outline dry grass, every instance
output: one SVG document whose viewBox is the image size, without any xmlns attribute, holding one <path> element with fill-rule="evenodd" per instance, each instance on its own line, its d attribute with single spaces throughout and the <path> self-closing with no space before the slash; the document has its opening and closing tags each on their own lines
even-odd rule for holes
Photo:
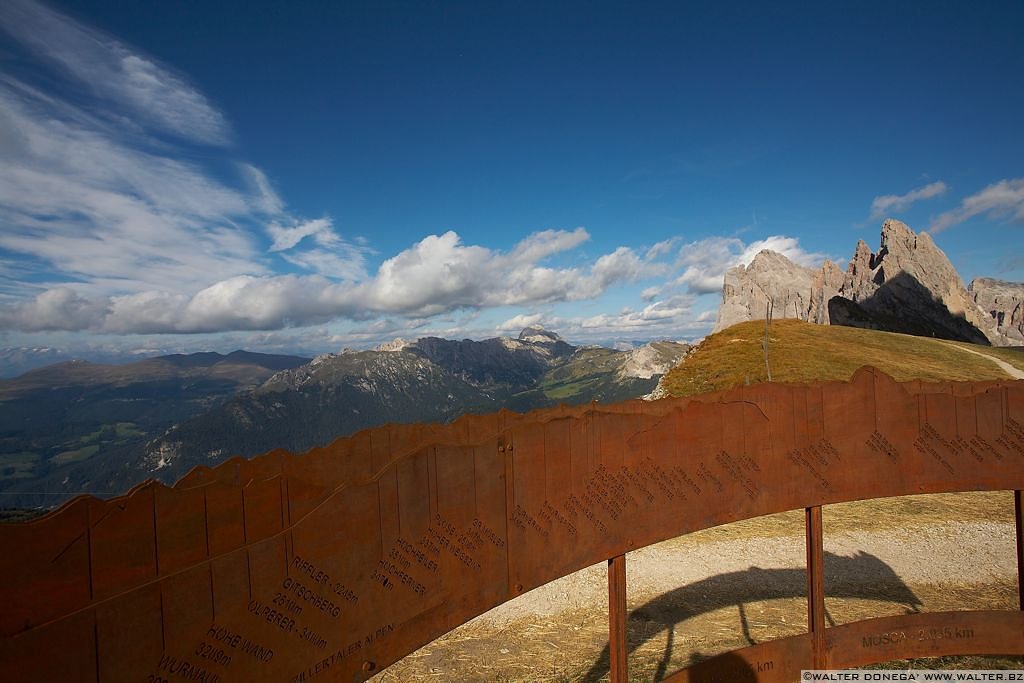
<svg viewBox="0 0 1024 683">
<path fill-rule="evenodd" d="M 776 320 L 771 325 L 769 349 L 773 382 L 816 382 L 848 380 L 859 366 L 871 365 L 901 381 L 914 379 L 972 381 L 1009 378 L 997 366 L 984 358 L 960 351 L 955 343 L 900 334 L 836 326 L 816 325 L 795 320 Z M 694 352 L 665 376 L 663 385 L 671 396 L 688 396 L 767 380 L 762 344 L 764 337 L 764 321 L 751 321 L 736 325 L 706 338 Z M 1016 352 L 978 346 L 978 350 L 1024 367 L 1024 356 Z"/>
</svg>

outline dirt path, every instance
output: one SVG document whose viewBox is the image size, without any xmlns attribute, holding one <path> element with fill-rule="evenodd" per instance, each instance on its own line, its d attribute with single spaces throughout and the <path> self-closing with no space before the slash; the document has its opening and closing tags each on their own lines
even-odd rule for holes
<svg viewBox="0 0 1024 683">
<path fill-rule="evenodd" d="M 627 554 L 627 573 L 631 680 L 654 680 L 704 657 L 765 640 L 803 633 L 806 625 L 804 542 L 800 525 L 781 515 L 764 519 L 764 535 L 745 533 L 733 539 L 701 531 Z M 990 519 L 957 519 L 900 526 L 900 514 L 858 530 L 837 525 L 830 535 L 826 521 L 826 610 L 830 623 L 844 623 L 869 617 L 954 609 L 1010 609 L 1016 607 L 1016 555 L 1013 519 L 1002 514 Z M 547 584 L 490 611 L 380 673 L 378 681 L 434 680 L 495 681 L 598 681 L 607 675 L 607 570 L 602 563 Z"/>
<path fill-rule="evenodd" d="M 1017 368 L 1007 362 L 984 353 L 970 349 L 965 348 L 961 346 L 956 346 L 959 350 L 987 358 L 999 366 L 1004 371 L 1012 377 L 1016 379 L 1024 379 L 1024 371 Z"/>
</svg>

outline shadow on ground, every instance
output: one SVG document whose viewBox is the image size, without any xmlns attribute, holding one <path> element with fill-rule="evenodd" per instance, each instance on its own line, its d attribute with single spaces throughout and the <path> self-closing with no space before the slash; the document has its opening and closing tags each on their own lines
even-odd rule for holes
<svg viewBox="0 0 1024 683">
<path fill-rule="evenodd" d="M 739 609 L 742 633 L 748 644 L 753 645 L 746 614 L 745 603 L 806 596 L 806 573 L 804 568 L 782 569 L 764 569 L 754 566 L 746 570 L 721 574 L 664 593 L 630 612 L 627 625 L 629 652 L 634 651 L 663 631 L 668 631 L 666 646 L 653 678 L 659 680 L 665 677 L 673 650 L 675 627 L 685 621 L 724 607 L 735 606 Z M 826 578 L 826 597 L 858 598 L 884 601 L 905 605 L 908 612 L 917 612 L 923 603 L 888 565 L 874 555 L 862 552 L 849 557 L 826 552 L 824 558 L 824 571 Z M 609 672 L 609 650 L 608 645 L 580 680 L 589 683 L 596 683 Z M 749 668 L 740 658 L 733 656 L 738 668 L 738 674 Z M 749 672 L 749 676 L 731 679 L 756 681 L 756 674 Z M 835 624 L 826 612 L 831 625 Z"/>
</svg>

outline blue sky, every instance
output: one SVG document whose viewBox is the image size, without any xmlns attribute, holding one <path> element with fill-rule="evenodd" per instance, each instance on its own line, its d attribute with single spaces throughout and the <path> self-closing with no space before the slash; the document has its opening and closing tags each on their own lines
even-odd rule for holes
<svg viewBox="0 0 1024 683">
<path fill-rule="evenodd" d="M 248 349 L 308 353 L 368 346 L 399 336 L 488 337 L 538 322 L 577 342 L 701 337 L 714 323 L 723 271 L 770 246 L 809 266 L 829 257 L 844 266 L 859 238 L 877 250 L 880 221 L 890 215 L 931 233 L 966 281 L 981 275 L 1024 281 L 1024 101 L 1021 3 L 457 3 L 146 3 L 115 1 L 40 4 L 31 0 L 5 0 L 0 12 L 0 347 L 52 347 L 77 355 Z"/>
</svg>

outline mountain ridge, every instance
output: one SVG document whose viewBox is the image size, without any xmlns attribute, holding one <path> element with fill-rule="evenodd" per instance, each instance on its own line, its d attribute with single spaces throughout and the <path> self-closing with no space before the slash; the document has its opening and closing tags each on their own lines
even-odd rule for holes
<svg viewBox="0 0 1024 683">
<path fill-rule="evenodd" d="M 305 365 L 277 373 L 255 389 L 239 395 L 210 412 L 176 425 L 148 445 L 140 467 L 163 480 L 170 480 L 198 464 L 209 464 L 229 455 L 252 456 L 278 446 L 297 453 L 359 430 L 388 422 L 446 422 L 466 413 L 488 413 L 504 407 L 522 412 L 563 402 L 616 401 L 646 394 L 655 387 L 660 376 L 685 355 L 690 346 L 674 342 L 654 342 L 627 352 L 599 347 L 573 346 L 551 331 L 535 326 L 526 328 L 517 338 L 498 337 L 476 341 L 423 337 L 413 341 L 399 339 L 374 349 L 321 355 Z"/>
<path fill-rule="evenodd" d="M 926 232 L 916 233 L 899 220 L 887 219 L 882 225 L 879 251 L 874 253 L 862 239 L 858 242 L 845 274 L 829 259 L 816 269 L 795 264 L 784 255 L 766 250 L 759 253 L 748 266 L 739 265 L 728 270 L 723 281 L 723 300 L 713 332 L 718 332 L 744 320 L 764 319 L 771 300 L 774 318 L 793 318 L 815 323 L 851 326 L 1001 346 L 1024 344 L 1024 284 L 1010 283 L 991 284 L 992 280 L 976 279 L 978 292 L 968 289 L 947 257 Z"/>
<path fill-rule="evenodd" d="M 297 453 L 362 429 L 390 422 L 448 422 L 465 413 L 489 413 L 505 407 L 522 412 L 563 402 L 617 401 L 646 395 L 690 347 L 676 342 L 656 342 L 627 351 L 572 345 L 554 333 L 535 326 L 526 328 L 518 337 L 499 337 L 478 341 L 424 337 L 413 341 L 397 339 L 370 350 L 347 350 L 307 359 L 240 351 L 158 357 L 119 366 L 74 361 L 36 369 L 11 380 L 0 380 L 0 396 L 6 396 L 5 419 L 0 419 L 0 487 L 8 504 L 27 506 L 59 504 L 60 495 L 32 496 L 17 491 L 92 492 L 101 495 L 123 491 L 151 476 L 170 482 L 196 465 L 213 465 L 235 455 L 249 456 L 282 447 Z M 34 416 L 34 428 L 26 432 L 21 418 Z"/>
</svg>

